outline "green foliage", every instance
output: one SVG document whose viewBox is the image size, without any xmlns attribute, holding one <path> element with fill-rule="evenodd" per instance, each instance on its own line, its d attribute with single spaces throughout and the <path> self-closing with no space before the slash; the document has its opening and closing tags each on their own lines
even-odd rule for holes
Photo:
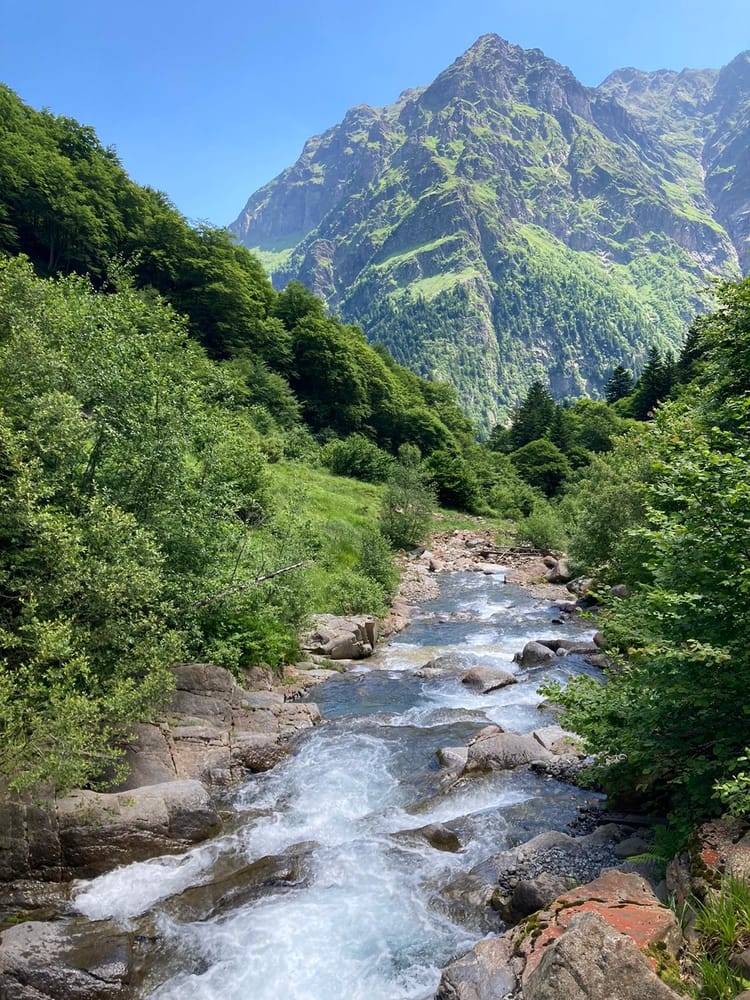
<svg viewBox="0 0 750 1000">
<path fill-rule="evenodd" d="M 698 954 L 695 960 L 695 970 L 698 982 L 696 996 L 701 1000 L 732 1000 L 750 985 L 748 981 L 731 965 L 731 958 L 746 949 L 750 930 L 750 886 L 745 882 L 728 877 L 722 884 L 719 890 L 710 894 L 705 901 L 697 903 L 696 930 L 699 935 Z"/>
<path fill-rule="evenodd" d="M 379 515 L 380 530 L 394 548 L 411 549 L 424 540 L 428 531 L 436 501 L 435 492 L 427 482 L 420 466 L 419 451 L 412 446 L 402 446 L 399 452 L 399 461 L 392 467 L 390 480 L 383 497 Z"/>
<path fill-rule="evenodd" d="M 632 372 L 619 363 L 613 370 L 604 387 L 606 401 L 611 404 L 629 395 L 633 391 L 634 383 Z"/>
<path fill-rule="evenodd" d="M 553 420 L 556 408 L 553 398 L 542 382 L 536 380 L 529 389 L 525 398 L 513 415 L 510 430 L 510 442 L 512 450 L 516 450 L 547 435 Z"/>
<path fill-rule="evenodd" d="M 125 286 L 114 294 L 95 293 L 84 279 L 72 277 L 55 282 L 36 278 L 25 261 L 0 263 L 0 535 L 0 731 L 9 751 L 3 761 L 3 775 L 21 786 L 45 779 L 64 787 L 117 776 L 119 743 L 133 721 L 150 716 L 170 690 L 169 664 L 179 656 L 210 657 L 228 666 L 261 660 L 280 663 L 294 647 L 296 628 L 306 611 L 304 582 L 298 573 L 267 574 L 303 560 L 312 550 L 313 539 L 292 510 L 271 509 L 270 478 L 245 401 L 248 395 L 242 370 L 212 364 L 198 346 L 186 340 L 184 326 L 163 302 Z"/>
<path fill-rule="evenodd" d="M 510 454 L 510 460 L 520 476 L 523 480 L 549 497 L 560 493 L 572 470 L 564 454 L 551 441 L 542 438 L 532 441 Z"/>
<path fill-rule="evenodd" d="M 528 515 L 519 520 L 516 529 L 517 539 L 522 542 L 527 542 L 536 548 L 543 551 L 557 550 L 561 551 L 565 549 L 567 538 L 565 527 L 558 508 L 552 504 L 541 499 L 537 499 Z"/>
<path fill-rule="evenodd" d="M 349 476 L 369 482 L 382 482 L 387 479 L 393 460 L 388 454 L 362 435 L 354 434 L 342 440 L 331 441 L 322 448 L 320 456 L 321 462 L 336 475 Z"/>
<path fill-rule="evenodd" d="M 580 473 L 564 503 L 572 526 L 568 553 L 582 569 L 595 575 L 602 573 L 613 580 L 634 582 L 644 578 L 644 554 L 642 540 L 630 532 L 643 524 L 646 514 L 645 488 L 654 475 L 651 456 L 645 444 L 642 431 L 636 431 L 617 442 L 611 453 L 593 457 L 589 465 Z"/>
<path fill-rule="evenodd" d="M 598 537 L 581 544 L 587 530 L 585 513 L 580 516 L 572 550 L 621 567 L 634 590 L 630 597 L 613 603 L 601 620 L 606 636 L 621 661 L 604 686 L 588 679 L 576 680 L 558 696 L 568 710 L 568 721 L 608 763 L 601 766 L 607 786 L 621 796 L 636 793 L 652 806 L 691 818 L 717 813 L 723 801 L 740 810 L 747 801 L 743 767 L 750 711 L 745 694 L 750 678 L 747 637 L 750 626 L 750 587 L 748 539 L 750 535 L 750 415 L 745 392 L 723 366 L 731 354 L 737 371 L 743 365 L 742 344 L 750 344 L 745 330 L 750 313 L 744 309 L 748 280 L 739 287 L 720 289 L 721 307 L 710 319 L 703 390 L 696 386 L 691 407 L 686 400 L 660 407 L 652 426 L 618 444 L 612 453 L 592 463 L 592 475 L 581 483 L 580 512 L 586 512 L 586 494 L 600 502 L 600 483 L 611 493 L 598 523 Z M 632 487 L 638 500 L 627 500 Z"/>
<path fill-rule="evenodd" d="M 436 490 L 439 501 L 446 506 L 471 512 L 476 511 L 480 504 L 479 485 L 471 468 L 462 456 L 445 450 L 437 450 L 432 453 L 425 462 L 424 468 Z"/>
</svg>

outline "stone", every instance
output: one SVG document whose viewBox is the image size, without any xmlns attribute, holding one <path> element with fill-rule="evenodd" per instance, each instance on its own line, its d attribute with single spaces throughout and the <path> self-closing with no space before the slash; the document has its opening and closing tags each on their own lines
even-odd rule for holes
<svg viewBox="0 0 750 1000">
<path fill-rule="evenodd" d="M 557 755 L 571 752 L 577 748 L 580 739 L 575 734 L 558 725 L 551 725 L 533 731 L 531 735 L 543 748 Z"/>
<path fill-rule="evenodd" d="M 470 952 L 451 963 L 443 971 L 435 1000 L 497 1000 L 514 992 L 517 982 L 518 960 L 514 957 L 512 945 L 506 937 L 496 937 L 479 941 Z"/>
<path fill-rule="evenodd" d="M 555 584 L 566 584 L 570 582 L 572 578 L 572 574 L 566 561 L 561 559 L 556 565 L 548 570 L 545 575 L 546 582 Z"/>
<path fill-rule="evenodd" d="M 501 575 L 505 576 L 509 567 L 498 564 L 492 563 L 476 563 L 476 571 L 480 572 L 487 576 Z"/>
<path fill-rule="evenodd" d="M 555 661 L 555 653 L 549 648 L 539 642 L 532 641 L 525 644 L 522 653 L 516 655 L 516 659 L 522 667 L 531 667 L 550 664 Z"/>
<path fill-rule="evenodd" d="M 448 747 L 437 750 L 437 756 L 440 763 L 443 767 L 452 768 L 464 768 L 468 758 L 468 747 Z"/>
<path fill-rule="evenodd" d="M 361 659 L 371 655 L 377 640 L 377 620 L 369 616 L 349 616 L 319 615 L 315 619 L 313 628 L 302 636 L 300 642 L 302 649 L 311 654 L 321 655 L 336 659 Z"/>
<path fill-rule="evenodd" d="M 617 857 L 626 860 L 631 857 L 642 854 L 649 849 L 649 845 L 643 838 L 636 836 L 632 836 L 623 840 L 615 846 L 614 850 Z"/>
<path fill-rule="evenodd" d="M 475 661 L 470 657 L 455 653 L 449 653 L 435 657 L 424 664 L 416 671 L 417 676 L 427 677 L 430 676 L 439 676 L 466 670 L 471 667 Z"/>
<path fill-rule="evenodd" d="M 622 599 L 628 596 L 629 590 L 626 584 L 616 584 L 618 585 L 611 586 L 609 592 L 611 597 L 618 599 Z"/>
<path fill-rule="evenodd" d="M 522 879 L 513 889 L 509 904 L 508 919 L 515 922 L 541 909 L 546 906 L 563 893 L 571 888 L 571 882 L 575 881 L 567 876 L 554 874 L 547 872 L 543 872 L 533 878 L 529 879 Z"/>
<path fill-rule="evenodd" d="M 78 919 L 52 922 L 27 921 L 10 927 L 3 931 L 0 947 L 0 997 L 9 1000 L 106 1000 L 132 997 L 143 979 L 154 951 L 149 943 L 107 921 L 89 923 Z"/>
<path fill-rule="evenodd" d="M 92 877 L 114 867 L 163 853 L 175 853 L 218 833 L 221 827 L 220 819 L 205 787 L 196 780 L 167 782 L 119 793 L 76 792 L 56 802 L 62 868 L 80 877 Z"/>
<path fill-rule="evenodd" d="M 596 912 L 581 912 L 572 917 L 564 934 L 549 944 L 537 965 L 528 974 L 524 972 L 523 991 L 524 1000 L 629 1000 L 677 1000 L 678 996 L 656 974 L 636 943 L 627 936 L 616 931 Z"/>
<path fill-rule="evenodd" d="M 399 839 L 413 841 L 423 840 L 435 849 L 444 852 L 455 853 L 461 850 L 461 844 L 457 835 L 445 825 L 440 823 L 432 823 L 415 829 L 402 831 L 394 835 Z"/>
<path fill-rule="evenodd" d="M 594 913 L 620 935 L 624 935 L 634 943 L 636 950 L 656 947 L 674 956 L 678 954 L 684 940 L 674 913 L 668 908 L 662 905 L 645 879 L 638 875 L 610 869 L 591 882 L 565 893 L 539 913 L 537 920 L 538 933 L 528 939 L 517 938 L 517 947 L 525 957 L 524 984 L 542 962 L 546 952 L 554 941 L 565 935 L 572 920 L 582 913 Z M 641 995 L 636 991 L 611 996 L 633 997 Z M 610 995 L 594 992 L 593 996 L 610 1000 Z"/>
<path fill-rule="evenodd" d="M 554 606 L 558 608 L 562 612 L 566 614 L 573 614 L 577 609 L 577 605 L 575 601 L 563 600 L 554 601 Z"/>
<path fill-rule="evenodd" d="M 486 738 L 469 746 L 466 770 L 497 770 L 512 769 L 552 755 L 530 736 L 524 736 L 507 732 Z"/>
<path fill-rule="evenodd" d="M 543 557 L 543 564 L 549 569 L 555 568 L 558 564 L 558 560 L 553 556 L 548 554 Z"/>
<path fill-rule="evenodd" d="M 477 666 L 468 671 L 461 679 L 461 683 L 483 694 L 517 683 L 517 678 L 506 671 L 489 667 Z"/>
</svg>

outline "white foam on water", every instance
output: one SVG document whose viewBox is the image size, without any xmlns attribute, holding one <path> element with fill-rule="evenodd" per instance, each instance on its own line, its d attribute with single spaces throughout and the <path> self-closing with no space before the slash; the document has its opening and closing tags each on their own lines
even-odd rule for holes
<svg viewBox="0 0 750 1000">
<path fill-rule="evenodd" d="M 198 885 L 208 880 L 218 857 L 236 848 L 238 840 L 234 837 L 224 837 L 193 849 L 182 856 L 164 856 L 118 868 L 93 880 L 77 883 L 73 902 L 75 910 L 92 920 L 111 919 L 123 923 L 147 911 L 160 901 L 178 893 L 191 886 Z"/>
<path fill-rule="evenodd" d="M 317 853 L 314 885 L 289 895 L 269 898 L 220 920 L 180 927 L 165 922 L 162 931 L 175 934 L 210 966 L 204 973 L 179 975 L 156 991 L 154 1000 L 273 1000 L 410 1000 L 431 995 L 438 983 L 440 966 L 457 950 L 469 948 L 473 938 L 430 907 L 430 893 L 423 881 L 430 864 L 415 863 L 414 852 L 398 851 L 385 842 L 370 840 L 346 843 Z"/>
</svg>

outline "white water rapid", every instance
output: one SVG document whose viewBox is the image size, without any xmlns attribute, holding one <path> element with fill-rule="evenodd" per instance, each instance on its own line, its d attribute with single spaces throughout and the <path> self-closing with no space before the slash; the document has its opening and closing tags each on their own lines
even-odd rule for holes
<svg viewBox="0 0 750 1000">
<path fill-rule="evenodd" d="M 517 685 L 479 696 L 460 683 L 461 670 L 432 679 L 417 678 L 414 670 L 434 655 L 454 651 L 518 673 L 511 656 L 530 639 L 548 635 L 584 635 L 580 625 L 550 625 L 554 611 L 496 577 L 462 574 L 445 579 L 440 599 L 424 604 L 425 615 L 368 662 L 312 691 L 326 721 L 301 740 L 294 756 L 268 774 L 252 776 L 231 798 L 233 814 L 225 835 L 180 857 L 167 857 L 129 866 L 79 885 L 75 907 L 90 919 L 113 919 L 153 942 L 154 961 L 141 995 L 159 1000 L 420 1000 L 434 996 L 442 966 L 474 944 L 482 932 L 454 922 L 440 896 L 443 885 L 485 857 L 552 827 L 562 829 L 592 795 L 526 771 L 489 773 L 446 788 L 434 754 L 439 747 L 461 745 L 490 721 L 521 733 L 547 723 L 536 690 L 543 676 L 561 676 L 587 668 L 574 657 L 566 657 L 554 671 L 521 673 Z M 445 823 L 461 840 L 458 854 L 437 850 L 419 835 L 402 833 L 432 823 Z M 242 891 L 243 875 L 254 861 L 285 873 L 264 881 L 261 889 Z M 208 887 L 219 878 L 241 890 L 218 903 L 215 892 L 209 905 L 193 887 Z"/>
</svg>

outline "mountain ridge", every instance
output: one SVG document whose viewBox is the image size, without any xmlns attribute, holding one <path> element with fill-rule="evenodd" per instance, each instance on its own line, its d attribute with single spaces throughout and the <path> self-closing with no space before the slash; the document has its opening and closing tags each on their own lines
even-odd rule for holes
<svg viewBox="0 0 750 1000">
<path fill-rule="evenodd" d="M 614 70 L 598 88 L 585 87 L 568 68 L 535 49 L 525 50 L 492 34 L 482 36 L 427 86 L 404 91 L 393 105 L 352 107 L 339 124 L 308 140 L 298 161 L 253 195 L 230 229 L 260 256 L 278 286 L 293 278 L 306 283 L 348 321 L 362 324 L 369 339 L 382 341 L 397 358 L 425 377 L 450 380 L 459 389 L 468 413 L 487 427 L 502 417 L 534 378 L 547 376 L 557 396 L 598 391 L 610 368 L 621 361 L 638 368 L 650 342 L 675 348 L 711 277 L 736 277 L 750 262 L 750 167 L 740 155 L 750 127 L 750 55 L 743 53 L 721 70 L 654 71 Z"/>
</svg>

